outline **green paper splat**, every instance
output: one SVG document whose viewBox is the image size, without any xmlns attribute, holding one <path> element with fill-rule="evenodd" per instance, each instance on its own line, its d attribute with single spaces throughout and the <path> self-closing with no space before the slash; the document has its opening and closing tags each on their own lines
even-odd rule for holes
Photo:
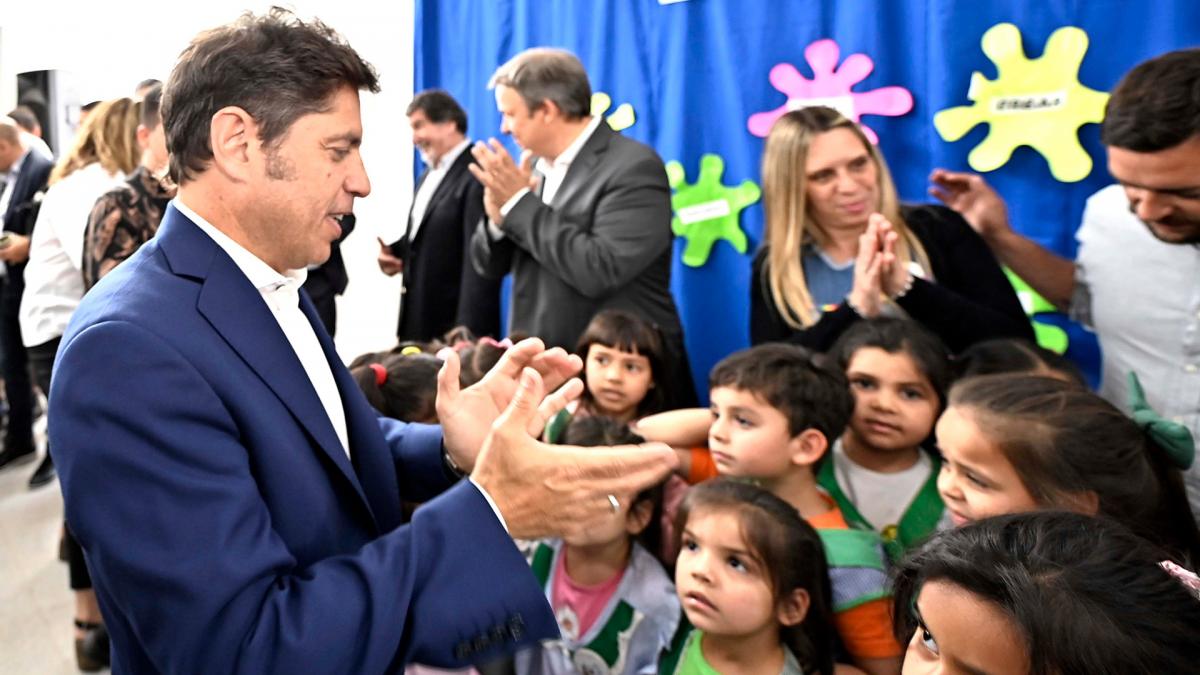
<svg viewBox="0 0 1200 675">
<path fill-rule="evenodd" d="M 1037 316 L 1041 314 L 1058 312 L 1058 309 L 1008 268 L 1003 269 L 1015 291 L 1027 317 L 1031 318 L 1031 325 L 1034 330 L 1036 341 L 1039 346 L 1059 354 L 1065 353 L 1069 345 L 1069 336 L 1061 327 L 1037 321 Z"/>
<path fill-rule="evenodd" d="M 1025 56 L 1019 29 L 1011 23 L 1001 23 L 984 32 L 981 42 L 982 50 L 996 66 L 999 77 L 990 81 L 977 71 L 972 74 L 968 97 L 975 104 L 945 109 L 934 115 L 934 126 L 945 141 L 957 141 L 978 124 L 989 123 L 988 136 L 969 153 L 968 164 L 978 172 L 992 171 L 1006 164 L 1017 146 L 1026 145 L 1043 155 L 1054 178 L 1063 182 L 1078 182 L 1091 172 L 1093 161 L 1078 141 L 1078 129 L 1084 124 L 1101 122 L 1109 95 L 1082 85 L 1078 80 L 1078 71 L 1088 47 L 1088 35 L 1077 27 L 1062 27 L 1052 33 L 1040 58 L 1030 60 Z"/>
<path fill-rule="evenodd" d="M 632 126 L 636 121 L 635 113 L 631 104 L 623 103 L 616 108 L 611 115 L 607 116 L 606 120 L 611 128 L 615 131 L 621 131 Z M 591 104 L 591 116 L 604 115 L 612 105 L 611 97 L 607 93 L 601 92 L 595 92 L 592 97 Z"/>
<path fill-rule="evenodd" d="M 700 160 L 700 173 L 695 183 L 687 185 L 684 167 L 677 161 L 667 162 L 666 167 L 669 184 L 675 191 L 672 197 L 672 207 L 675 213 L 672 223 L 672 230 L 675 235 L 685 238 L 686 243 L 682 256 L 683 264 L 692 267 L 700 267 L 707 262 L 714 244 L 719 240 L 726 240 L 740 253 L 745 254 L 748 249 L 747 237 L 738 224 L 741 210 L 759 200 L 761 192 L 757 184 L 748 179 L 734 188 L 721 184 L 724 167 L 724 160 L 717 154 L 704 154 Z"/>
</svg>

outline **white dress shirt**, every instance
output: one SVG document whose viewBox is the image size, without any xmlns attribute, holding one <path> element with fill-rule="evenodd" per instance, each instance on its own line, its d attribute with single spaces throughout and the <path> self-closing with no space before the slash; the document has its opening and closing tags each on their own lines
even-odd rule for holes
<svg viewBox="0 0 1200 675">
<path fill-rule="evenodd" d="M 418 189 L 413 201 L 408 238 L 410 242 L 415 238 L 433 195 L 447 174 L 450 168 L 464 151 L 470 146 L 470 139 L 465 139 L 442 156 L 439 161 L 431 163 L 427 157 L 422 154 L 422 158 L 428 166 L 428 170 Z"/>
<path fill-rule="evenodd" d="M 312 325 L 299 307 L 299 290 L 307 276 L 307 269 L 289 270 L 282 275 L 199 215 L 177 198 L 172 203 L 228 254 L 235 264 L 258 291 L 280 327 L 304 369 L 348 457 L 350 456 L 346 417 L 334 376 Z"/>
<path fill-rule="evenodd" d="M 81 270 L 85 231 L 92 208 L 101 196 L 124 183 L 124 173 L 109 174 L 100 163 L 93 163 L 72 173 L 53 185 L 46 193 L 31 235 L 28 264 L 24 272 L 25 288 L 19 312 L 22 341 L 27 348 L 40 345 L 63 335 L 70 320 L 84 294 L 84 284 Z"/>
<path fill-rule="evenodd" d="M 177 198 L 171 201 L 177 209 L 194 223 L 228 254 L 236 265 L 259 292 L 300 361 L 325 410 L 346 454 L 350 457 L 346 416 L 333 373 L 321 347 L 314 328 L 299 308 L 298 292 L 307 276 L 307 269 L 291 270 L 282 275 L 211 224 Z M 507 524 L 491 495 L 472 479 L 468 479 L 484 497 L 503 528 L 507 531 Z"/>
</svg>

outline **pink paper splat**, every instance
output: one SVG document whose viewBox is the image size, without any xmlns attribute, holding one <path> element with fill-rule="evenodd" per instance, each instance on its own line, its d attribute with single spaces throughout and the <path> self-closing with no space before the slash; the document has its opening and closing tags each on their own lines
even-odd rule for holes
<svg viewBox="0 0 1200 675">
<path fill-rule="evenodd" d="M 772 68 L 769 74 L 770 84 L 789 97 L 784 105 L 774 110 L 752 114 L 748 120 L 748 130 L 755 136 L 766 137 L 775 121 L 788 111 L 818 105 L 825 105 L 836 109 L 848 118 L 860 123 L 865 135 L 874 143 L 878 142 L 877 135 L 859 119 L 864 115 L 901 116 L 913 108 L 913 99 L 909 90 L 898 86 L 888 86 L 864 92 L 854 92 L 850 90 L 870 74 L 874 66 L 873 60 L 864 54 L 852 54 L 837 68 L 841 49 L 833 39 L 823 39 L 811 43 L 805 50 L 805 58 L 815 76 L 808 80 L 792 64 L 781 63 Z"/>
</svg>

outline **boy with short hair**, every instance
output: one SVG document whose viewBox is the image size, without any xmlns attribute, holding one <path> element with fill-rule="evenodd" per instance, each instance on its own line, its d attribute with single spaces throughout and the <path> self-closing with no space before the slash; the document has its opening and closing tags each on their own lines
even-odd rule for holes
<svg viewBox="0 0 1200 675">
<path fill-rule="evenodd" d="M 855 664 L 871 673 L 898 673 L 902 648 L 893 636 L 882 542 L 877 533 L 850 528 L 832 498 L 817 486 L 815 468 L 834 440 L 841 435 L 851 416 L 855 402 L 843 373 L 819 355 L 797 345 L 766 344 L 735 353 L 716 364 L 710 375 L 711 418 L 706 426 L 696 411 L 675 411 L 642 419 L 636 430 L 647 439 L 683 445 L 707 432 L 708 451 L 686 450 L 689 466 L 684 468 L 690 480 L 712 476 L 704 466 L 708 460 L 719 475 L 750 479 L 789 503 L 820 533 L 830 568 L 836 627 Z"/>
</svg>

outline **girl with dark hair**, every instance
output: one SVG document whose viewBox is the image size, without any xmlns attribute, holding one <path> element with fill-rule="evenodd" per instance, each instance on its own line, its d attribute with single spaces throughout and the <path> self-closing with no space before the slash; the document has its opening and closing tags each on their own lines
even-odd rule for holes
<svg viewBox="0 0 1200 675">
<path fill-rule="evenodd" d="M 874 319 L 853 324 L 834 345 L 830 353 L 845 372 L 856 404 L 847 429 L 833 445 L 829 458 L 817 470 L 818 483 L 834 498 L 849 524 L 879 532 L 890 558 L 896 560 L 934 531 L 945 512 L 935 484 L 942 464 L 936 453 L 923 449 L 944 406 L 951 375 L 947 349 L 938 337 L 915 321 L 903 319 Z"/>
<path fill-rule="evenodd" d="M 437 391 L 437 374 L 443 363 L 441 359 L 422 351 L 420 347 L 409 345 L 397 352 L 373 356 L 378 358 L 358 359 L 351 365 L 350 372 L 371 405 L 382 415 L 403 421 L 434 424 L 438 422 L 435 404 Z"/>
<path fill-rule="evenodd" d="M 979 375 L 1007 373 L 1025 373 L 1053 377 L 1082 386 L 1087 386 L 1082 373 L 1072 361 L 1064 356 L 1022 339 L 1012 338 L 998 338 L 976 343 L 955 357 L 953 364 L 956 379 Z"/>
<path fill-rule="evenodd" d="M 660 673 L 767 672 L 789 675 L 807 673 L 833 674 L 838 642 L 834 627 L 829 576 L 821 539 L 789 503 L 754 485 L 721 477 L 691 488 L 676 517 L 680 550 L 675 567 L 676 590 L 690 625 L 682 625 L 674 645 L 661 664 Z"/>
<path fill-rule="evenodd" d="M 949 406 L 937 425 L 937 439 L 944 461 L 937 486 L 955 526 L 995 515 L 1046 509 L 1061 509 L 1113 518 L 1165 550 L 1179 563 L 1200 562 L 1200 535 L 1185 496 L 1181 473 L 1194 459 L 1194 443 L 1187 428 L 1156 416 L 1141 397 L 1135 397 L 1132 419 L 1094 393 L 1059 380 L 1038 376 L 1011 374 L 967 378 L 951 389 Z M 1135 377 L 1130 377 L 1132 391 L 1141 394 Z"/>
<path fill-rule="evenodd" d="M 668 400 L 664 342 L 658 329 L 637 315 L 621 310 L 604 310 L 595 315 L 578 341 L 575 351 L 585 363 L 584 374 L 585 390 L 578 402 L 561 412 L 547 424 L 545 435 L 547 442 L 557 442 L 563 429 L 574 415 L 604 415 L 626 424 L 652 413 L 662 412 Z"/>
<path fill-rule="evenodd" d="M 671 580 L 651 551 L 657 551 L 663 492 L 660 484 L 636 494 L 611 495 L 613 511 L 610 521 L 579 536 L 537 542 L 530 554 L 531 566 L 557 619 L 562 638 L 516 654 L 514 671 L 523 675 L 573 675 L 577 673 L 609 673 L 615 675 L 637 675 L 653 671 L 680 624 L 680 609 Z M 622 423 L 602 416 L 575 417 L 564 431 L 564 443 L 588 447 L 641 443 L 643 439 Z"/>
<path fill-rule="evenodd" d="M 940 533 L 898 567 L 895 579 L 894 609 L 898 639 L 909 642 L 903 673 L 910 674 L 941 672 L 998 672 L 1035 675 L 1086 673 L 1090 675 L 1194 672 L 1200 660 L 1200 642 L 1195 631 L 1200 624 L 1200 599 L 1195 594 L 1196 576 L 1162 561 L 1162 552 L 1118 523 L 1068 512 L 1040 512 L 1001 516 Z"/>
</svg>

